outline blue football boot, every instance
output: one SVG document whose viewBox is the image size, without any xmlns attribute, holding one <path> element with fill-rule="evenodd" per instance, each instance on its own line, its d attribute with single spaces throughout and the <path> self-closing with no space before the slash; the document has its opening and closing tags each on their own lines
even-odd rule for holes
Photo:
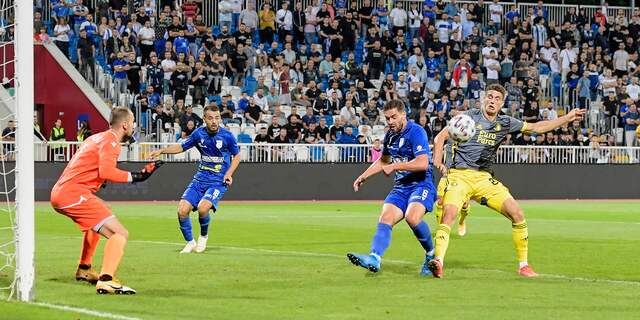
<svg viewBox="0 0 640 320">
<path fill-rule="evenodd" d="M 368 270 L 375 273 L 380 270 L 380 260 L 376 256 L 372 255 L 360 254 L 352 253 L 348 253 L 347 256 L 351 263 L 357 266 L 359 266 Z"/>
<path fill-rule="evenodd" d="M 431 260 L 433 260 L 434 256 L 432 255 L 425 255 L 425 260 L 424 260 L 420 274 L 422 276 L 431 276 L 432 274 L 431 270 L 429 269 L 428 265 Z"/>
</svg>

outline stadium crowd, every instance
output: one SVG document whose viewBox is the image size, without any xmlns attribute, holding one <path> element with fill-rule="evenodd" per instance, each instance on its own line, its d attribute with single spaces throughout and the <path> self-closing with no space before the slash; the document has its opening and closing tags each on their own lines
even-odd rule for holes
<svg viewBox="0 0 640 320">
<path fill-rule="evenodd" d="M 211 103 L 220 108 L 224 123 L 239 137 L 240 142 L 369 144 L 382 138 L 385 119 L 380 109 L 386 100 L 398 98 L 404 101 L 410 118 L 424 127 L 432 139 L 457 112 L 480 106 L 480 95 L 486 84 L 497 83 L 504 85 L 508 93 L 503 113 L 531 122 L 554 118 L 574 107 L 588 107 L 602 125 L 596 128 L 577 122 L 545 135 L 522 134 L 510 137 L 505 143 L 519 145 L 616 145 L 616 133 L 628 147 L 636 143 L 635 131 L 640 121 L 637 104 L 640 97 L 638 43 L 635 37 L 640 31 L 640 11 L 634 9 L 631 19 L 605 5 L 592 15 L 572 8 L 561 21 L 550 20 L 547 7 L 541 1 L 527 12 L 519 12 L 516 5 L 504 5 L 496 1 L 459 4 L 455 1 L 405 1 L 364 0 L 361 5 L 343 0 L 315 0 L 304 8 L 302 2 L 281 2 L 274 12 L 274 3 L 266 2 L 258 9 L 252 1 L 224 0 L 218 2 L 218 26 L 203 23 L 203 0 L 154 0 L 134 1 L 131 9 L 121 0 L 99 0 L 96 8 L 89 8 L 80 0 L 52 0 L 52 23 L 48 29 L 40 14 L 35 15 L 35 39 L 44 42 L 52 41 L 72 59 L 86 78 L 94 77 L 94 60 L 103 61 L 104 68 L 112 73 L 117 95 L 129 93 L 135 97 L 131 108 L 142 108 L 141 123 L 162 121 L 160 129 L 182 139 L 203 123 L 196 111 Z"/>
</svg>

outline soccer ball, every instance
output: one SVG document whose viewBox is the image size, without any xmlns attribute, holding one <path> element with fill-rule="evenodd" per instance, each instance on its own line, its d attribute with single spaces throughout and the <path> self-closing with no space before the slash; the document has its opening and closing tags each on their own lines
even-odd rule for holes
<svg viewBox="0 0 640 320">
<path fill-rule="evenodd" d="M 470 116 L 463 114 L 459 114 L 452 118 L 449 124 L 448 129 L 449 136 L 456 142 L 465 142 L 469 140 L 474 136 L 476 131 L 475 126 L 475 122 Z"/>
</svg>

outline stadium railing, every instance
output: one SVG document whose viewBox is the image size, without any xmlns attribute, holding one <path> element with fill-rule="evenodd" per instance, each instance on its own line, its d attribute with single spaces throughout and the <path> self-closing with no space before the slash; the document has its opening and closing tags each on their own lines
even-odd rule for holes
<svg viewBox="0 0 640 320">
<path fill-rule="evenodd" d="M 504 145 L 497 150 L 496 163 L 503 164 L 624 164 L 637 163 L 640 158 L 640 147 L 565 146 L 522 146 Z M 252 143 L 248 144 L 240 143 L 240 155 L 243 162 L 266 163 L 365 163 L 370 161 L 369 155 L 372 145 L 334 144 L 260 144 Z M 80 146 L 80 142 L 34 142 L 35 154 L 35 160 L 41 162 L 65 162 L 71 159 Z M 154 143 L 144 142 L 127 145 L 123 145 L 119 161 L 146 161 L 150 152 L 174 143 Z M 162 159 L 169 162 L 194 162 L 200 160 L 200 154 L 196 149 L 192 149 L 187 152 L 174 155 L 163 155 Z M 7 162 L 15 159 L 14 142 L 4 141 L 0 145 L 2 151 L 1 155 Z"/>
<path fill-rule="evenodd" d="M 561 23 L 565 15 L 571 7 L 576 8 L 576 14 L 579 8 L 584 8 L 587 16 L 592 17 L 598 8 L 603 6 L 589 5 L 553 4 L 545 3 L 544 7 L 547 11 L 548 19 L 556 22 L 556 24 Z M 213 25 L 218 24 L 218 1 L 203 1 L 203 19 L 207 25 Z M 617 16 L 618 10 L 623 10 L 624 14 L 627 19 L 631 19 L 633 7 L 609 6 L 607 12 L 609 16 Z M 248 1 L 256 3 L 256 10 L 257 12 L 265 1 L 272 3 L 274 12 L 280 9 L 281 1 L 259 0 L 246 0 L 241 2 L 244 10 Z M 418 3 L 418 9 L 422 12 L 424 0 L 398 0 L 396 3 L 401 5 L 405 10 L 409 10 L 411 3 Z M 537 3 L 517 3 L 516 5 L 521 15 L 526 15 L 529 9 L 537 7 Z M 51 9 L 50 0 L 43 0 L 43 20 L 49 20 L 51 16 Z M 485 26 L 490 18 L 489 7 L 493 1 L 485 1 L 484 5 L 485 13 L 482 21 Z M 512 2 L 498 2 L 503 6 L 504 14 L 511 10 L 511 6 L 515 4 Z M 85 0 L 84 4 L 92 8 L 97 8 L 97 4 L 98 0 Z M 477 4 L 477 1 L 471 1 L 463 0 L 457 2 L 460 8 L 462 4 Z M 303 8 L 312 4 L 312 0 L 301 0 Z M 160 7 L 160 1 L 156 1 L 157 8 L 157 12 L 163 11 Z M 359 9 L 363 4 L 364 0 L 356 0 Z M 505 18 L 503 14 L 502 21 L 502 26 L 506 29 Z M 177 0 L 178 5 L 182 6 L 183 0 Z M 134 12 L 132 6 L 129 12 Z M 351 2 L 347 2 L 348 7 Z M 133 1 L 128 2 L 131 5 Z M 451 2 L 448 0 L 444 2 Z"/>
</svg>

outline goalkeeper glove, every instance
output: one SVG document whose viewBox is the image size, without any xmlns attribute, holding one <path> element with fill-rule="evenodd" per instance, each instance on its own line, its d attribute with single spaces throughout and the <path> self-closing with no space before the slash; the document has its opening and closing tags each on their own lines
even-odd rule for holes
<svg viewBox="0 0 640 320">
<path fill-rule="evenodd" d="M 165 163 L 161 160 L 157 160 L 154 162 L 148 163 L 141 171 L 137 172 L 131 172 L 132 182 L 132 183 L 141 182 L 147 180 L 153 173 L 157 169 Z"/>
</svg>

